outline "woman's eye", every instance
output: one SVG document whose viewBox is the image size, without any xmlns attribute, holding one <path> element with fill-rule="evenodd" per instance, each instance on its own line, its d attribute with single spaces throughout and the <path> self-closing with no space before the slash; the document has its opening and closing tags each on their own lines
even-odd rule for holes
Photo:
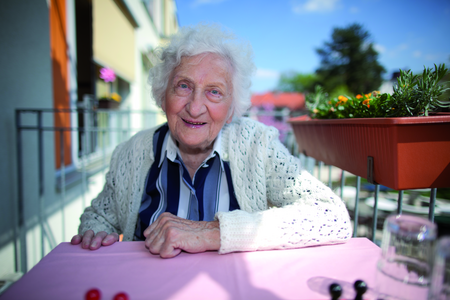
<svg viewBox="0 0 450 300">
<path fill-rule="evenodd" d="M 179 96 L 188 96 L 191 92 L 190 86 L 188 84 L 184 83 L 177 83 L 177 85 L 175 87 L 175 93 Z"/>
<path fill-rule="evenodd" d="M 214 95 L 219 95 L 219 92 L 217 90 L 213 90 L 210 92 Z"/>
</svg>

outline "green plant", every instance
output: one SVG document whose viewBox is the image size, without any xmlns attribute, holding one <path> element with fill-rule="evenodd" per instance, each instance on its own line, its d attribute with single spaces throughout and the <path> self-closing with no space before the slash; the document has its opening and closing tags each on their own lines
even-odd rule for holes
<svg viewBox="0 0 450 300">
<path fill-rule="evenodd" d="M 446 74 L 448 70 L 444 64 L 437 67 L 435 64 L 435 69 L 427 68 L 424 69 L 422 76 L 415 75 L 410 71 L 401 71 L 398 80 L 398 85 L 394 87 L 394 91 L 391 98 L 391 104 L 394 109 L 389 116 L 428 116 L 428 113 L 439 108 L 450 107 L 450 103 L 445 103 L 438 100 L 439 96 L 448 89 L 443 87 L 440 82 Z"/>
<path fill-rule="evenodd" d="M 437 99 L 440 95 L 450 89 L 444 87 L 440 81 L 444 78 L 448 70 L 443 63 L 433 69 L 426 67 L 421 75 L 415 75 L 410 71 L 400 71 L 400 75 L 398 79 L 398 85 L 394 87 L 393 95 L 386 93 L 382 94 L 376 90 L 371 93 L 353 96 L 345 96 L 341 95 L 336 98 L 329 98 L 325 91 L 320 87 L 316 88 L 315 93 L 307 96 L 307 106 L 310 111 L 311 118 L 328 119 L 352 118 L 393 117 L 424 116 L 428 116 L 430 112 L 443 108 L 450 107 L 450 102 L 444 102 Z"/>
</svg>

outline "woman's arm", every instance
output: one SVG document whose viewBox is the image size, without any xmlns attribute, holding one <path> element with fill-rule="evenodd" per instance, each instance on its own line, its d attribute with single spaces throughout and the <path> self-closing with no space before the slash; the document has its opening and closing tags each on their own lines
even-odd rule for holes
<svg viewBox="0 0 450 300">
<path fill-rule="evenodd" d="M 80 218 L 81 221 L 77 235 L 73 236 L 71 243 L 75 245 L 81 243 L 82 248 L 94 250 L 102 246 L 110 245 L 118 241 L 119 237 L 120 229 L 119 225 L 118 214 L 116 210 L 117 206 L 114 192 L 116 185 L 115 173 L 117 161 L 122 145 L 119 145 L 114 151 L 111 159 L 110 170 L 106 175 L 104 187 L 102 191 L 96 198 L 92 200 L 91 205 L 86 208 Z"/>
<path fill-rule="evenodd" d="M 247 251 L 296 248 L 317 245 L 340 243 L 344 242 L 350 238 L 352 234 L 351 224 L 348 212 L 343 201 L 325 185 L 302 168 L 299 159 L 291 155 L 278 139 L 278 135 L 276 130 L 248 122 L 241 131 L 247 133 L 245 137 L 236 137 L 232 139 L 236 144 L 231 148 L 240 149 L 234 158 L 238 161 L 232 169 L 236 195 L 240 200 L 241 210 L 230 212 L 221 212 L 215 215 L 220 224 L 221 238 L 220 254 L 236 251 Z M 267 209 L 267 202 L 276 207 Z"/>
</svg>

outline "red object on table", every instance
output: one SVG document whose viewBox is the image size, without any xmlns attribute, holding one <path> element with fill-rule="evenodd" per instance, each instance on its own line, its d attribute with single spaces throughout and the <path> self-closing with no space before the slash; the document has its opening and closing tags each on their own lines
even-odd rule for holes
<svg viewBox="0 0 450 300">
<path fill-rule="evenodd" d="M 113 300 L 129 300 L 129 298 L 127 294 L 122 292 L 117 294 L 116 294 Z"/>
<path fill-rule="evenodd" d="M 343 288 L 342 299 L 354 299 L 353 283 L 358 279 L 365 280 L 370 290 L 364 295 L 364 299 L 374 299 L 374 292 L 376 263 L 382 250 L 366 238 L 354 238 L 343 244 L 312 247 L 298 249 L 233 253 L 221 255 L 214 251 L 196 254 L 182 253 L 173 259 L 162 259 L 158 256 L 150 254 L 142 242 L 120 242 L 94 251 L 82 249 L 80 245 L 74 246 L 69 243 L 61 243 L 1 296 L 0 300 L 15 299 L 72 299 L 81 300 L 90 288 L 95 287 L 102 291 L 102 299 L 111 299 L 119 292 L 127 293 L 130 300 L 149 299 L 308 299 L 330 299 L 328 288 L 331 283 L 338 282 Z"/>
<path fill-rule="evenodd" d="M 101 292 L 97 289 L 91 289 L 86 293 L 85 298 L 85 300 L 100 300 L 101 298 Z"/>
</svg>

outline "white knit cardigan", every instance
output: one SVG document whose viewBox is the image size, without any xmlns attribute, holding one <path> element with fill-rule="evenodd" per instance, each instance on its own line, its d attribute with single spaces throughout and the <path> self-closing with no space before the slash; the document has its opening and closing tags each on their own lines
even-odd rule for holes
<svg viewBox="0 0 450 300">
<path fill-rule="evenodd" d="M 296 248 L 318 245 L 341 243 L 349 239 L 352 234 L 350 218 L 343 202 L 331 190 L 301 167 L 299 159 L 291 155 L 278 139 L 278 130 L 247 118 L 240 118 L 223 127 L 221 146 L 224 160 L 229 161 L 234 189 L 240 209 L 230 212 L 218 212 L 215 217 L 219 220 L 221 245 L 219 254 L 237 251 L 248 251 Z M 132 241 L 147 174 L 154 160 L 152 138 L 157 127 L 136 134 L 129 140 L 117 146 L 112 156 L 109 171 L 106 176 L 106 182 L 103 190 L 81 216 L 81 224 L 78 232 L 82 234 L 87 230 L 123 233 L 123 241 Z"/>
</svg>

